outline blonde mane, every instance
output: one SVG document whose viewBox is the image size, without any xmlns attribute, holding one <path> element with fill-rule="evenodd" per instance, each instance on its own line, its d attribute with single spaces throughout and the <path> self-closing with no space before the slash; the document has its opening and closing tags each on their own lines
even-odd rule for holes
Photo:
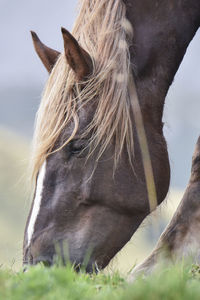
<svg viewBox="0 0 200 300">
<path fill-rule="evenodd" d="M 122 0 L 82 0 L 80 3 L 80 11 L 72 33 L 79 42 L 82 47 L 89 53 L 93 61 L 93 73 L 84 85 L 84 89 L 80 89 L 80 83 L 77 83 L 73 72 L 67 64 L 65 55 L 61 54 L 48 79 L 37 115 L 35 131 L 33 142 L 32 169 L 32 178 L 36 178 L 38 172 L 48 155 L 51 154 L 54 146 L 63 129 L 73 121 L 74 127 L 73 131 L 70 136 L 64 143 L 62 147 L 71 141 L 76 134 L 79 127 L 79 122 L 78 109 L 96 98 L 97 102 L 96 110 L 92 120 L 85 130 L 83 134 L 85 136 L 92 131 L 92 136 L 90 143 L 92 151 L 98 147 L 98 151 L 97 162 L 111 141 L 115 141 L 115 151 L 114 156 L 116 165 L 119 160 L 124 146 L 126 146 L 130 162 L 132 163 L 134 150 L 131 114 L 132 108 L 129 95 L 129 81 L 130 65 L 129 48 L 133 35 L 132 27 L 126 18 L 126 7 Z"/>
</svg>

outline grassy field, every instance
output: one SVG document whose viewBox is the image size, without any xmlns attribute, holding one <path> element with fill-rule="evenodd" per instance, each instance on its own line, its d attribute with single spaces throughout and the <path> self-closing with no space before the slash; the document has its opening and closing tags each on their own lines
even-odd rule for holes
<svg viewBox="0 0 200 300">
<path fill-rule="evenodd" d="M 157 300 L 164 299 L 169 300 L 200 299 L 200 268 L 196 266 L 192 268 L 193 269 L 179 265 L 158 272 L 146 278 L 140 278 L 131 284 L 117 274 L 110 276 L 102 274 L 96 275 L 87 275 L 83 273 L 76 274 L 70 267 L 66 268 L 62 267 L 53 267 L 49 269 L 39 266 L 31 268 L 28 272 L 24 273 L 20 272 L 15 274 L 10 271 L 0 271 L 0 299 L 19 300 L 24 299 L 28 300 L 49 299 L 85 300 L 106 299 L 112 300 L 119 299 L 129 300 L 140 299 Z"/>
</svg>

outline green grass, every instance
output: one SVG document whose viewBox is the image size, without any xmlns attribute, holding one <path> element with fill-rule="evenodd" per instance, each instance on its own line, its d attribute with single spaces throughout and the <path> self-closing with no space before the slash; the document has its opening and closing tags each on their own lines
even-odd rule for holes
<svg viewBox="0 0 200 300">
<path fill-rule="evenodd" d="M 112 300 L 119 299 L 131 300 L 138 299 L 146 299 L 151 300 L 164 299 L 168 300 L 173 299 L 200 299 L 200 267 L 187 268 L 179 265 L 171 268 L 160 271 L 146 278 L 141 278 L 131 284 L 117 274 L 111 276 L 107 276 L 103 274 L 89 276 L 83 273 L 76 274 L 71 268 L 58 267 L 46 268 L 39 266 L 31 268 L 28 272 L 24 273 L 20 272 L 15 274 L 10 271 L 0 271 L 0 299 L 19 300 L 24 299 L 28 300 L 47 299 L 87 300 L 104 299 Z"/>
</svg>

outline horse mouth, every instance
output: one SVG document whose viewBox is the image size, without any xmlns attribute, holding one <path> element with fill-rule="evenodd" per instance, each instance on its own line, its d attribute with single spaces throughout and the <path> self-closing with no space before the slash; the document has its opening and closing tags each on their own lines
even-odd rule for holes
<svg viewBox="0 0 200 300">
<path fill-rule="evenodd" d="M 56 254 L 54 257 L 46 256 L 42 256 L 42 255 L 35 258 L 31 255 L 30 254 L 28 259 L 23 261 L 23 272 L 24 272 L 28 271 L 29 266 L 34 266 L 40 264 L 44 266 L 45 267 L 60 266 L 65 267 L 69 264 L 73 267 L 74 271 L 78 273 L 82 271 L 89 274 L 97 274 L 101 271 L 102 267 L 96 262 L 98 261 L 89 261 L 87 264 L 83 261 L 80 262 L 76 261 L 67 261 L 63 258 L 59 257 Z"/>
</svg>

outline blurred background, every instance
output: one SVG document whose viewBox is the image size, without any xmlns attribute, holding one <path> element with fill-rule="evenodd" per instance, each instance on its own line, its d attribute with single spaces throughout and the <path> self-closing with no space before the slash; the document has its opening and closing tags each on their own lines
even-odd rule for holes
<svg viewBox="0 0 200 300">
<path fill-rule="evenodd" d="M 21 266 L 22 258 L 22 248 L 23 232 L 27 215 L 30 205 L 30 195 L 26 181 L 26 172 L 34 124 L 34 118 L 39 104 L 41 93 L 47 77 L 47 73 L 34 51 L 29 30 L 35 30 L 43 42 L 52 48 L 62 51 L 63 45 L 60 30 L 61 25 L 71 30 L 75 19 L 77 0 L 70 1 L 40 0 L 29 1 L 23 0 L 16 1 L 0 0 L 0 30 L 1 34 L 0 49 L 0 173 L 0 266 L 12 268 L 16 271 Z M 191 160 L 195 144 L 200 131 L 199 115 L 200 109 L 200 61 L 199 57 L 200 49 L 200 32 L 197 32 L 187 51 L 184 59 L 167 96 L 164 115 L 165 126 L 164 131 L 168 146 L 172 173 L 170 190 L 166 201 L 157 211 L 144 222 L 133 238 L 109 266 L 109 270 L 118 269 L 123 272 L 127 271 L 136 263 L 140 262 L 152 249 L 159 235 L 172 215 L 180 200 L 187 183 L 190 174 Z"/>
</svg>

